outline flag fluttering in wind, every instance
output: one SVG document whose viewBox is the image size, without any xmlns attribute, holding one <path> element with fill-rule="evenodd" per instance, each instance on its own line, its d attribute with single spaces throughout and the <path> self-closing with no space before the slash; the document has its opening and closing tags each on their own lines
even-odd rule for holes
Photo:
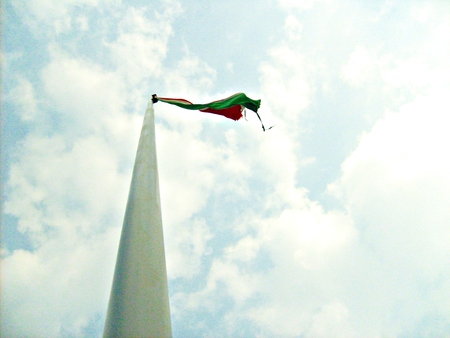
<svg viewBox="0 0 450 338">
<path fill-rule="evenodd" d="M 182 108 L 192 110 L 198 110 L 202 112 L 206 112 L 224 116 L 228 118 L 236 121 L 243 117 L 243 114 L 246 108 L 255 112 L 261 122 L 263 130 L 266 130 L 258 113 L 258 110 L 260 106 L 261 100 L 252 100 L 243 93 L 237 93 L 227 98 L 220 100 L 204 104 L 194 104 L 188 100 L 177 98 L 169 98 L 159 97 L 154 93 L 152 97 L 153 104 L 159 101 L 175 105 Z M 273 128 L 271 127 L 267 129 Z"/>
</svg>

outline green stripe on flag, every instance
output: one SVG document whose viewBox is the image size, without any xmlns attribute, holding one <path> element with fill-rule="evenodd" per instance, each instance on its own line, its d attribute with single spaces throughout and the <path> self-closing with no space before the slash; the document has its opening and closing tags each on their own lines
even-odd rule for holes
<svg viewBox="0 0 450 338">
<path fill-rule="evenodd" d="M 217 110 L 221 110 L 233 107 L 233 106 L 240 105 L 255 112 L 259 109 L 261 100 L 253 100 L 248 97 L 243 93 L 238 93 L 226 98 L 221 100 L 215 101 L 205 104 L 192 104 L 188 103 L 183 100 L 172 99 L 158 98 L 160 101 L 175 105 L 185 109 L 194 110 L 200 110 L 204 109 L 209 108 Z"/>
</svg>

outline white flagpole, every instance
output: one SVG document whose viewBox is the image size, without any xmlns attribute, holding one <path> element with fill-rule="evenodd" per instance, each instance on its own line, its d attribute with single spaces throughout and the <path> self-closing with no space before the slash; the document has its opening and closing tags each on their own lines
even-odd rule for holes
<svg viewBox="0 0 450 338">
<path fill-rule="evenodd" d="M 145 115 L 137 152 L 120 242 L 104 331 L 104 337 L 171 337 L 171 326 L 167 279 L 161 213 L 155 138 L 154 113 L 152 102 L 150 98 Z"/>
</svg>

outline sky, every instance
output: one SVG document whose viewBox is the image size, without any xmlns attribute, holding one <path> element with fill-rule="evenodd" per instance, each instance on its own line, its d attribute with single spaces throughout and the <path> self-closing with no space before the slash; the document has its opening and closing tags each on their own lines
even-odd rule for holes
<svg viewBox="0 0 450 338">
<path fill-rule="evenodd" d="M 298 0 L 161 0 L 157 1 L 83 0 L 19 0 L 2 2 L 2 169 L 1 330 L 4 337 L 101 337 L 143 113 L 150 95 L 185 98 L 195 103 L 207 103 L 241 91 L 261 102 L 260 114 L 269 131 L 263 132 L 253 111 L 237 122 L 215 115 L 180 109 L 163 103 L 155 104 L 157 150 L 173 337 L 448 337 L 450 326 L 450 132 L 450 2 L 443 0 L 416 1 Z"/>
</svg>

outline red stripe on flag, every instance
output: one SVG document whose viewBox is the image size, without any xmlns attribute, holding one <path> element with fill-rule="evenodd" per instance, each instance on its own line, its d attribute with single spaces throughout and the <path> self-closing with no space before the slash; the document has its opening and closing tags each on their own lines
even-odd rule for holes
<svg viewBox="0 0 450 338">
<path fill-rule="evenodd" d="M 236 121 L 243 117 L 242 116 L 242 110 L 243 110 L 241 105 L 237 105 L 226 109 L 218 110 L 207 108 L 199 111 L 211 113 L 224 116 L 231 119 Z"/>
</svg>

